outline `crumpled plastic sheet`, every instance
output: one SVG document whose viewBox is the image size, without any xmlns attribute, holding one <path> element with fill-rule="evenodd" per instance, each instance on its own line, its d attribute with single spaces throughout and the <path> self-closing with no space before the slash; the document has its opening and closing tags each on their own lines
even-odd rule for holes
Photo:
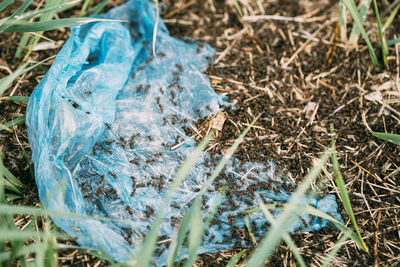
<svg viewBox="0 0 400 267">
<path fill-rule="evenodd" d="M 73 28 L 71 35 L 56 58 L 51 68 L 31 95 L 27 112 L 27 124 L 35 168 L 35 175 L 41 201 L 47 209 L 115 219 L 117 221 L 101 221 L 94 219 L 53 216 L 54 222 L 77 241 L 81 246 L 102 250 L 118 261 L 125 261 L 135 256 L 157 214 L 167 190 L 179 166 L 193 152 L 196 142 L 184 132 L 184 128 L 204 116 L 216 114 L 229 104 L 211 88 L 208 79 L 203 73 L 216 52 L 209 46 L 190 39 L 180 40 L 170 36 L 165 24 L 160 20 L 157 34 L 156 57 L 152 56 L 152 38 L 156 15 L 153 4 L 146 0 L 132 0 L 127 3 L 113 9 L 101 17 L 124 20 L 129 22 L 99 22 Z M 290 180 L 277 174 L 275 163 L 271 161 L 264 163 L 241 162 L 233 158 L 228 163 L 220 177 L 211 185 L 201 202 L 204 215 L 214 207 L 220 197 L 219 192 L 224 184 L 228 189 L 205 236 L 199 253 L 216 252 L 235 247 L 251 247 L 243 217 L 246 211 L 258 205 L 254 196 L 259 195 L 266 203 L 283 203 L 288 200 L 295 186 Z M 219 156 L 204 153 L 184 182 L 173 196 L 165 213 L 160 232 L 161 240 L 167 240 L 175 236 L 181 218 L 212 172 Z M 303 213 L 289 228 L 290 232 L 315 231 L 327 226 L 328 222 Z M 340 220 L 334 195 L 326 195 L 321 198 L 312 197 L 303 200 Z M 254 212 L 249 217 L 254 236 L 259 241 L 270 226 L 261 212 Z M 168 258 L 169 241 L 160 244 L 153 259 L 158 265 L 165 264 Z M 171 151 L 172 146 L 185 142 L 178 148 Z M 183 249 L 180 257 L 185 257 Z"/>
</svg>

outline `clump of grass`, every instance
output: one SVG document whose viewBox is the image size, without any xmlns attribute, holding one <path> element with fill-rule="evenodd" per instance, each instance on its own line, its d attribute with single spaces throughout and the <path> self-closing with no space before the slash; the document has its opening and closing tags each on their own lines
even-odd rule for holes
<svg viewBox="0 0 400 267">
<path fill-rule="evenodd" d="M 353 0 L 340 0 L 339 5 L 339 14 L 340 36 L 343 42 L 347 42 L 346 15 L 345 9 L 349 11 L 354 23 L 348 43 L 352 46 L 356 44 L 360 35 L 361 34 L 367 45 L 371 60 L 376 70 L 381 72 L 381 66 L 375 53 L 374 48 L 363 25 L 365 18 L 370 6 L 371 0 L 361 0 L 358 8 Z M 388 46 L 400 42 L 400 40 L 394 39 L 386 42 L 385 38 L 384 31 L 390 26 L 394 19 L 400 8 L 400 1 L 397 1 L 395 7 L 390 14 L 383 26 L 381 20 L 376 0 L 372 0 L 377 22 L 377 26 L 380 43 L 380 47 L 382 51 L 382 59 L 383 67 L 387 69 L 387 58 L 389 54 Z"/>
<path fill-rule="evenodd" d="M 45 6 L 32 11 L 27 11 L 33 0 L 23 1 L 19 8 L 9 16 L 4 18 L 0 19 L 0 34 L 3 32 L 24 32 L 16 52 L 15 57 L 19 57 L 23 51 L 24 48 L 28 46 L 27 52 L 19 67 L 12 74 L 0 79 L 0 94 L 1 100 L 26 101 L 26 97 L 22 96 L 18 97 L 2 97 L 5 92 L 19 76 L 35 68 L 44 62 L 55 57 L 51 57 L 31 66 L 27 61 L 33 49 L 40 39 L 41 34 L 45 31 L 53 30 L 58 28 L 79 26 L 83 24 L 100 21 L 110 21 L 97 18 L 78 18 L 52 19 L 56 14 L 76 6 L 82 1 L 78 0 L 71 1 L 59 0 L 49 0 L 45 1 Z M 25 117 L 23 116 L 3 124 L 0 124 L 0 130 L 7 130 L 11 127 L 25 122 Z M 12 0 L 3 0 L 0 5 L 0 13 L 15 2 Z M 39 32 L 30 40 L 29 32 Z M 96 11 L 100 11 L 99 6 Z"/>
<path fill-rule="evenodd" d="M 2 152 L 0 149 L 0 184 L 1 188 L 0 197 L 1 198 L 8 201 L 13 200 L 19 198 L 22 194 L 21 190 L 23 185 L 21 181 L 18 179 L 4 166 L 2 158 Z M 5 190 L 7 190 L 13 193 L 6 193 Z"/>
</svg>

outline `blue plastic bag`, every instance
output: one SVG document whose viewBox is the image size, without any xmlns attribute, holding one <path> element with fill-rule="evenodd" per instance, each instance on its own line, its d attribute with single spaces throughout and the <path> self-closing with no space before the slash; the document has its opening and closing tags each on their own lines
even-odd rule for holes
<svg viewBox="0 0 400 267">
<path fill-rule="evenodd" d="M 161 20 L 158 28 L 156 44 L 156 57 L 152 52 L 153 33 L 156 14 L 153 4 L 145 0 L 133 0 L 110 11 L 101 17 L 123 20 L 128 22 L 101 22 L 85 25 L 72 29 L 72 34 L 59 53 L 51 68 L 31 95 L 27 112 L 27 123 L 40 199 L 46 209 L 110 218 L 112 221 L 101 221 L 89 218 L 63 217 L 53 217 L 54 222 L 77 241 L 81 246 L 102 250 L 118 261 L 125 261 L 135 256 L 152 223 L 178 167 L 194 151 L 196 141 L 185 134 L 184 127 L 204 116 L 218 113 L 225 106 L 230 105 L 210 87 L 208 78 L 203 74 L 214 54 L 214 50 L 209 46 L 190 39 L 183 41 L 170 36 L 166 27 Z M 220 178 L 212 185 L 203 198 L 204 216 L 215 205 L 220 197 L 219 189 L 224 186 L 234 189 L 224 197 L 216 218 L 209 228 L 199 252 L 216 252 L 234 247 L 251 247 L 251 240 L 237 236 L 232 228 L 246 230 L 243 214 L 258 204 L 250 192 L 254 191 L 267 202 L 282 203 L 288 200 L 294 186 L 291 181 L 276 174 L 276 165 L 272 161 L 264 163 L 241 162 L 234 158 L 229 162 Z M 159 232 L 167 240 L 175 235 L 180 220 L 200 189 L 206 182 L 213 168 L 210 164 L 220 156 L 204 154 L 172 198 Z M 328 223 L 324 220 L 316 220 L 305 213 L 293 223 L 288 230 L 292 232 L 318 230 Z M 334 195 L 328 195 L 318 201 L 314 196 L 304 200 L 340 220 Z M 268 223 L 260 211 L 249 215 L 255 236 L 259 239 L 264 235 L 268 227 Z M 154 260 L 158 265 L 167 263 L 169 242 L 163 242 L 159 247 Z M 176 144 L 183 144 L 178 149 L 170 150 Z M 186 256 L 183 249 L 180 257 Z"/>
</svg>

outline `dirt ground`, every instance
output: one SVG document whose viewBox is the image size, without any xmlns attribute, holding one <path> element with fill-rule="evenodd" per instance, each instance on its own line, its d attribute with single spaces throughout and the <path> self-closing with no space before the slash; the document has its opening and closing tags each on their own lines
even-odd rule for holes
<svg viewBox="0 0 400 267">
<path fill-rule="evenodd" d="M 339 41 L 337 29 L 338 18 L 337 1 L 285 0 L 241 0 L 244 15 L 249 16 L 270 14 L 284 16 L 286 20 L 268 19 L 241 20 L 230 1 L 173 1 L 165 0 L 162 16 L 172 34 L 177 37 L 189 36 L 209 44 L 217 51 L 215 62 L 206 72 L 217 92 L 228 96 L 237 109 L 225 109 L 228 118 L 223 130 L 213 144 L 215 152 L 223 152 L 259 113 L 263 114 L 234 156 L 247 161 L 264 161 L 273 158 L 288 177 L 299 183 L 312 165 L 312 160 L 320 155 L 330 144 L 329 128 L 332 124 L 335 129 L 340 167 L 349 192 L 358 225 L 371 254 L 370 257 L 349 240 L 334 259 L 334 266 L 395 266 L 400 264 L 400 188 L 398 180 L 400 176 L 399 146 L 378 139 L 371 135 L 369 130 L 400 134 L 400 95 L 399 72 L 400 51 L 390 47 L 389 68 L 381 73 L 374 72 L 367 48 L 361 39 L 358 48 L 349 48 Z M 18 204 L 39 205 L 35 184 L 22 149 L 30 153 L 25 125 L 19 125 L 9 132 L 1 130 L 0 135 L 4 163 L 14 175 L 25 183 L 24 198 L 14 202 Z M 292 237 L 308 265 L 319 266 L 341 235 L 340 231 L 333 229 L 324 229 L 317 232 L 303 233 Z M 13 58 L 21 34 L 0 34 L 0 64 L 14 70 L 20 61 Z M 47 63 L 41 67 L 23 76 L 5 95 L 29 95 L 51 65 Z M 90 266 L 105 263 L 88 255 L 73 250 L 59 253 L 61 265 Z M 274 266 L 296 266 L 295 260 L 289 248 L 282 243 L 267 265 Z M 0 122 L 4 123 L 25 113 L 25 104 L 1 101 L 0 109 L 3 116 Z M 225 265 L 236 250 L 202 256 L 197 261 L 198 266 L 216 266 Z M 378 52 L 378 39 L 374 14 L 370 13 L 367 19 L 366 27 Z M 400 16 L 398 16 L 386 33 L 388 40 L 400 36 Z M 46 37 L 56 40 L 66 40 L 70 30 L 58 30 L 46 33 Z M 56 49 L 32 53 L 32 60 L 39 60 L 58 53 Z M 391 10 L 389 1 L 381 1 L 381 17 L 386 18 Z M 332 180 L 328 179 L 323 192 L 337 194 L 337 190 Z M 350 221 L 340 202 L 339 208 L 346 224 L 351 227 Z M 0 68 L 0 77 L 8 74 Z M 381 93 L 382 98 L 377 98 L 377 92 Z"/>
</svg>

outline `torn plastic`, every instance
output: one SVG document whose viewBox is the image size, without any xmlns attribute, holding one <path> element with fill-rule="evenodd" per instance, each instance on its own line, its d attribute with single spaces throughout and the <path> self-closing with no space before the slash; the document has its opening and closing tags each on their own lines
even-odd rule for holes
<svg viewBox="0 0 400 267">
<path fill-rule="evenodd" d="M 71 217 L 53 217 L 54 222 L 77 241 L 81 246 L 102 250 L 118 261 L 125 261 L 134 256 L 149 230 L 177 169 L 195 148 L 196 141 L 185 134 L 184 127 L 204 116 L 218 113 L 222 107 L 230 104 L 211 88 L 208 78 L 203 74 L 214 54 L 214 50 L 209 46 L 190 39 L 179 40 L 170 36 L 166 27 L 161 20 L 158 28 L 156 46 L 156 56 L 152 56 L 152 39 L 156 13 L 153 5 L 149 1 L 133 0 L 112 10 L 102 17 L 123 20 L 128 22 L 101 22 L 85 25 L 72 29 L 72 35 L 66 42 L 48 72 L 31 95 L 27 112 L 27 123 L 40 199 L 46 209 L 110 218 L 114 221 L 104 221 Z M 210 187 L 202 201 L 204 215 L 213 208 L 219 197 L 219 190 L 225 186 L 229 188 L 204 238 L 200 253 L 215 252 L 235 247 L 248 247 L 252 245 L 248 236 L 243 216 L 247 210 L 257 206 L 256 194 L 267 203 L 283 203 L 288 200 L 295 186 L 290 180 L 277 174 L 275 162 L 258 163 L 244 162 L 232 158 L 221 175 Z M 154 259 L 157 265 L 165 264 L 168 257 L 170 240 L 175 234 L 180 220 L 212 172 L 219 157 L 205 152 L 172 198 L 166 211 L 160 231 L 162 238 Z M 289 227 L 288 231 L 297 232 L 318 230 L 328 225 L 326 221 L 304 214 Z M 340 220 L 334 195 L 328 195 L 320 199 L 313 197 L 303 200 Z M 270 226 L 261 212 L 254 212 L 249 217 L 254 235 L 258 241 Z"/>
</svg>

